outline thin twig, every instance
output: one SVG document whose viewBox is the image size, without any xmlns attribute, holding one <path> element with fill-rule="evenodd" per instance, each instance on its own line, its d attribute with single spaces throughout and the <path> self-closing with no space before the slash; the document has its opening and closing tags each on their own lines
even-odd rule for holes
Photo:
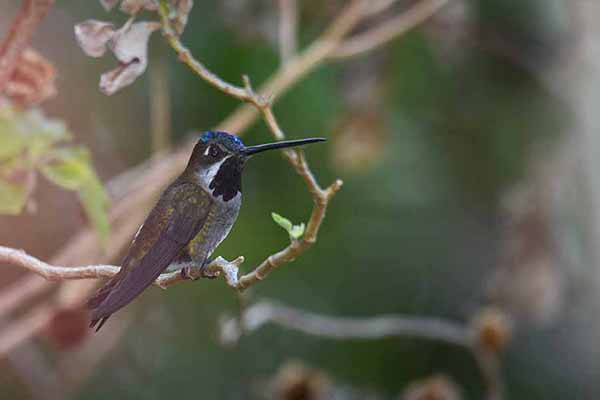
<svg viewBox="0 0 600 400">
<path fill-rule="evenodd" d="M 45 16 L 54 2 L 54 0 L 23 0 L 20 10 L 15 18 L 6 38 L 0 47 L 0 92 L 2 92 L 6 84 L 10 78 L 16 67 L 22 52 L 28 45 L 40 22 Z"/>
<path fill-rule="evenodd" d="M 464 348 L 472 355 L 478 367 L 486 388 L 485 400 L 502 400 L 502 382 L 498 362 L 498 354 L 487 352 L 478 345 L 475 334 L 469 325 L 438 318 L 418 317 L 394 314 L 363 318 L 356 318 L 329 316 L 310 312 L 271 301 L 264 300 L 246 308 L 240 320 L 236 318 L 224 319 L 220 326 L 220 340 L 227 345 L 235 344 L 243 334 L 251 333 L 270 323 L 311 336 L 340 340 L 373 340 L 391 338 L 418 338 L 446 343 Z"/>
<path fill-rule="evenodd" d="M 332 54 L 332 58 L 345 58 L 355 56 L 379 47 L 388 42 L 402 35 L 408 31 L 421 24 L 436 13 L 441 8 L 448 3 L 448 0 L 421 0 L 406 11 L 378 26 L 348 39 L 340 45 L 338 49 Z"/>
</svg>

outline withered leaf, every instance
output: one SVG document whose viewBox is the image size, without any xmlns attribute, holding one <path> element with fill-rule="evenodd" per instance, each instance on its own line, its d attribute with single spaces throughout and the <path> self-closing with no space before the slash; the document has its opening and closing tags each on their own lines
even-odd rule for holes
<svg viewBox="0 0 600 400">
<path fill-rule="evenodd" d="M 111 23 L 95 20 L 88 20 L 75 25 L 74 29 L 76 38 L 79 45 L 86 54 L 92 57 L 100 57 L 104 55 L 106 51 L 108 42 L 112 39 L 115 34 L 114 25 Z"/>
<path fill-rule="evenodd" d="M 106 95 L 111 95 L 134 82 L 136 78 L 143 74 L 147 66 L 148 41 L 151 34 L 161 26 L 156 22 L 144 22 L 132 23 L 131 20 L 114 34 L 108 45 L 111 51 L 114 53 L 120 64 L 117 68 L 102 74 L 100 82 L 100 88 Z"/>
</svg>

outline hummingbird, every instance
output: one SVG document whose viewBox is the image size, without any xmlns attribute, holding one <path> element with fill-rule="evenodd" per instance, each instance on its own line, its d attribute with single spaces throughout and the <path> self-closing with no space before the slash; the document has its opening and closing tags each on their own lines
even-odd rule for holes
<svg viewBox="0 0 600 400">
<path fill-rule="evenodd" d="M 237 136 L 221 131 L 208 131 L 203 133 L 195 145 L 187 166 L 180 176 L 165 189 L 155 206 L 137 232 L 122 262 L 121 269 L 87 302 L 92 316 L 90 326 L 98 331 L 112 314 L 128 304 L 155 280 L 163 272 L 180 271 L 183 278 L 190 278 L 190 268 L 199 266 L 203 270 L 209 262 L 211 254 L 228 235 L 239 214 L 242 197 L 242 174 L 247 160 L 253 156 L 268 150 L 282 149 L 326 140 L 321 138 L 281 141 L 247 147 Z"/>
</svg>

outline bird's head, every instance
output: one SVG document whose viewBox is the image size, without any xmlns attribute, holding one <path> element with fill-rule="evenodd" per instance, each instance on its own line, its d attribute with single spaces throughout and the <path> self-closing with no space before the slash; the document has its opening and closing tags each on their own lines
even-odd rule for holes
<svg viewBox="0 0 600 400">
<path fill-rule="evenodd" d="M 322 138 L 312 138 L 297 140 L 282 141 L 252 146 L 246 146 L 237 136 L 221 131 L 208 131 L 203 133 L 195 146 L 187 169 L 193 173 L 201 185 L 210 190 L 214 197 L 222 196 L 224 201 L 228 201 L 235 197 L 241 190 L 241 175 L 246 161 L 254 155 L 268 150 L 282 149 L 326 140 Z"/>
</svg>

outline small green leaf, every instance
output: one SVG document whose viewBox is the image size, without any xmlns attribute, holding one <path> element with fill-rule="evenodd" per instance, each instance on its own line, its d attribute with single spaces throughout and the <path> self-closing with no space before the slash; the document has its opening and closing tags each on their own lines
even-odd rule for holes
<svg viewBox="0 0 600 400">
<path fill-rule="evenodd" d="M 107 215 L 108 199 L 104 189 L 93 168 L 89 152 L 83 147 L 56 148 L 57 144 L 72 138 L 64 123 L 58 120 L 48 118 L 38 110 L 22 112 L 16 111 L 9 106 L 0 105 L 0 177 L 9 176 L 18 170 L 28 171 L 36 167 L 50 181 L 63 188 L 77 192 L 88 219 L 104 243 L 108 238 L 110 228 Z M 19 214 L 26 202 L 27 191 L 24 187 L 0 181 L 0 213 Z"/>
<path fill-rule="evenodd" d="M 301 238 L 304 233 L 305 229 L 305 224 L 303 223 L 294 226 L 290 220 L 272 211 L 271 215 L 274 222 L 280 226 L 288 232 L 289 236 L 293 239 L 297 239 Z"/>
<path fill-rule="evenodd" d="M 25 112 L 19 112 L 7 106 L 0 106 L 0 160 L 5 160 L 11 158 L 19 157 L 24 150 L 27 150 L 28 159 L 33 163 L 39 158 L 52 149 L 53 145 L 61 141 L 70 139 L 72 136 L 68 131 L 65 125 L 62 121 L 48 118 L 40 111 L 35 109 Z"/>
<path fill-rule="evenodd" d="M 89 153 L 83 148 L 76 147 L 72 148 L 63 149 L 52 152 L 52 159 L 47 163 L 41 166 L 41 170 L 45 177 L 57 185 L 70 190 L 78 190 L 87 182 L 94 173 L 91 167 Z"/>
<path fill-rule="evenodd" d="M 19 156 L 25 146 L 25 142 L 23 137 L 20 133 L 14 121 L 9 119 L 4 115 L 0 115 L 0 161 Z"/>
<path fill-rule="evenodd" d="M 4 181 L 0 181 L 0 214 L 16 215 L 20 214 L 27 200 L 27 191 L 25 187 L 21 185 L 12 184 Z"/>
<path fill-rule="evenodd" d="M 52 157 L 49 162 L 41 166 L 42 173 L 51 181 L 57 185 L 69 190 L 77 191 L 82 205 L 91 224 L 95 229 L 103 244 L 106 244 L 110 232 L 110 228 L 107 213 L 109 201 L 108 197 L 100 181 L 92 168 L 89 152 L 85 149 L 80 147 L 72 147 L 51 152 Z"/>
<path fill-rule="evenodd" d="M 302 223 L 298 225 L 294 225 L 289 233 L 292 238 L 295 239 L 300 239 L 303 235 L 305 231 L 305 225 L 306 224 Z"/>
<path fill-rule="evenodd" d="M 280 226 L 289 233 L 292 230 L 293 226 L 291 221 L 284 217 L 272 211 L 271 215 L 274 222 Z"/>
<path fill-rule="evenodd" d="M 23 159 L 23 157 L 14 157 L 0 162 L 0 179 L 5 178 L 9 178 L 19 171 L 25 171 L 25 172 L 30 170 L 29 165 L 26 160 Z"/>
<path fill-rule="evenodd" d="M 52 150 L 53 146 L 59 142 L 71 139 L 73 137 L 62 121 L 48 118 L 37 110 L 33 110 L 26 113 L 23 117 L 23 128 L 27 133 L 28 138 L 27 142 L 27 146 L 30 157 L 34 160 L 36 160 L 47 153 Z"/>
<path fill-rule="evenodd" d="M 106 246 L 110 233 L 110 226 L 107 213 L 107 209 L 109 204 L 109 200 L 104 188 L 98 179 L 94 176 L 81 187 L 78 192 L 80 200 L 87 216 L 99 237 L 103 245 Z"/>
</svg>

